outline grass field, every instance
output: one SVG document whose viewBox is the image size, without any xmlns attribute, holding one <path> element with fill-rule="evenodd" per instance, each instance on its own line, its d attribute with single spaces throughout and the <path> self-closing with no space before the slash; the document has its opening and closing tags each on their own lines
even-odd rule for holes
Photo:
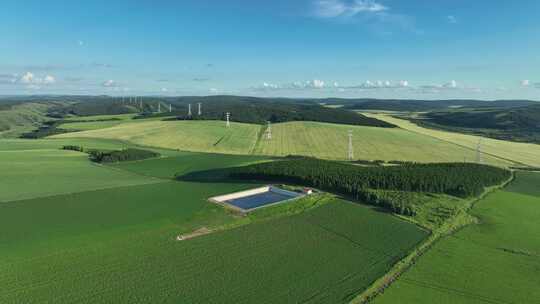
<svg viewBox="0 0 540 304">
<path fill-rule="evenodd" d="M 154 203 L 143 199 L 153 195 L 157 187 L 172 187 L 172 183 L 136 187 L 146 192 L 144 197 L 136 190 L 125 200 L 106 199 L 103 203 L 95 199 L 97 194 L 77 196 L 77 200 L 63 199 L 48 203 L 28 201 L 0 213 L 0 217 L 13 219 L 27 213 L 33 205 L 50 206 L 42 216 L 32 221 L 1 220 L 0 225 L 9 234 L 2 237 L 2 243 L 8 242 L 10 251 L 2 250 L 0 285 L 4 286 L 0 298 L 1 303 L 15 303 L 22 299 L 27 303 L 41 303 L 54 297 L 56 303 L 232 303 L 283 303 L 288 302 L 331 303 L 346 302 L 349 298 L 385 272 L 392 263 L 424 237 L 425 233 L 411 225 L 384 214 L 374 212 L 365 207 L 337 201 L 299 215 L 260 222 L 182 242 L 174 241 L 177 224 L 195 215 L 202 203 L 197 190 L 192 196 L 177 200 L 178 196 L 170 195 L 167 199 L 160 195 Z M 55 208 L 64 208 L 76 201 L 75 205 L 55 216 Z M 19 236 L 27 234 L 27 241 L 23 242 Z M 111 211 L 104 215 L 95 210 L 105 210 Z"/>
<path fill-rule="evenodd" d="M 0 203 L 0 254 L 0 303 L 42 303 L 54 299 L 55 303 L 257 303 L 296 302 L 331 303 L 345 302 L 370 284 L 427 235 L 425 231 L 385 213 L 379 213 L 367 207 L 330 198 L 327 202 L 302 213 L 294 212 L 301 200 L 258 211 L 247 218 L 239 217 L 208 201 L 208 197 L 245 189 L 254 185 L 222 183 L 191 183 L 170 180 L 177 173 L 243 164 L 265 160 L 260 157 L 176 152 L 176 156 L 121 164 L 110 167 L 93 166 L 78 153 L 49 149 L 13 150 L 25 146 L 19 141 L 12 141 L 8 149 L 0 152 L 11 157 L 1 166 L 20 166 L 6 171 L 34 172 L 35 185 L 13 183 L 1 190 L 2 195 L 19 199 L 26 189 L 48 190 L 52 193 L 31 192 L 24 194 L 44 197 Z M 238 227 L 219 231 L 187 241 L 177 242 L 174 237 L 201 227 Z M 94 190 L 83 188 L 96 186 L 95 176 L 101 176 L 103 181 L 121 181 L 123 175 L 143 182 L 137 185 L 117 185 L 113 188 Z M 66 185 L 79 192 L 50 196 L 53 192 L 60 193 L 65 190 L 58 185 Z M 12 174 L 6 181 L 25 182 L 21 175 Z M 294 215 L 274 217 L 278 207 Z M 40 140 L 44 145 L 65 140 Z M 91 172 L 82 163 L 100 171 Z M 106 174 L 120 174 L 109 179 Z M 87 179 L 80 185 L 81 178 Z"/>
<path fill-rule="evenodd" d="M 474 160 L 475 155 L 474 151 L 425 136 L 397 128 L 379 128 L 308 122 L 292 122 L 272 125 L 272 140 L 261 139 L 255 149 L 255 153 L 259 154 L 280 156 L 289 155 L 304 155 L 332 159 L 347 159 L 348 130 L 353 130 L 353 143 L 355 157 L 359 159 L 376 160 L 398 160 L 424 162 L 434 162 Z M 487 157 L 485 161 L 495 164 L 505 163 L 496 159 Z"/>
<path fill-rule="evenodd" d="M 120 171 L 90 163 L 86 154 L 76 152 L 59 150 L 31 150 L 0 151 L 0 202 L 4 202 L 60 194 L 107 188 L 153 183 L 157 180 L 126 172 Z"/>
<path fill-rule="evenodd" d="M 361 159 L 402 160 L 406 161 L 427 162 L 471 161 L 475 160 L 475 151 L 470 149 L 427 136 L 400 129 L 366 127 L 312 122 L 295 122 L 274 124 L 272 128 L 272 140 L 267 140 L 258 125 L 240 124 L 233 124 L 230 129 L 226 129 L 223 122 L 211 121 L 180 121 L 176 122 L 158 122 L 128 123 L 105 129 L 82 132 L 70 133 L 54 136 L 54 138 L 101 138 L 120 139 L 141 145 L 193 151 L 241 154 L 252 154 L 274 156 L 301 155 L 332 159 L 347 159 L 347 130 L 353 130 L 355 157 Z M 497 165 L 508 165 L 509 162 L 488 156 L 484 156 L 485 162 Z"/>
<path fill-rule="evenodd" d="M 470 226 L 439 242 L 393 285 L 382 295 L 373 302 L 379 304 L 390 303 L 540 303 L 540 277 L 538 273 L 540 266 L 540 193 L 540 174 L 519 172 L 515 181 L 503 190 L 491 194 L 476 205 L 472 213 L 479 218 L 479 224 Z"/>
<path fill-rule="evenodd" d="M 104 138 L 124 140 L 135 144 L 190 151 L 211 152 L 237 154 L 250 154 L 257 140 L 260 126 L 256 125 L 237 123 L 232 123 L 230 128 L 225 128 L 225 122 L 219 121 L 152 121 L 148 122 L 143 122 L 127 123 L 105 129 L 81 132 L 70 133 L 54 136 L 54 138 Z"/>
<path fill-rule="evenodd" d="M 95 116 L 73 117 L 64 120 L 68 121 L 60 125 L 59 128 L 72 131 L 83 131 L 103 129 L 112 127 L 127 123 L 143 123 L 151 121 L 161 121 L 166 117 L 161 117 L 142 119 L 132 119 L 136 114 L 123 114 L 121 115 L 101 115 Z M 116 119 L 114 120 L 106 120 L 108 119 Z M 74 122 L 69 122 L 71 120 Z M 103 121 L 96 121 L 101 120 Z"/>
<path fill-rule="evenodd" d="M 407 120 L 395 118 L 386 114 L 374 114 L 362 113 L 367 116 L 383 120 L 415 133 L 442 140 L 446 142 L 455 144 L 475 150 L 480 139 L 482 139 L 481 150 L 486 153 L 485 157 L 491 155 L 521 163 L 529 166 L 540 167 L 540 145 L 505 141 L 465 134 L 424 128 L 417 125 Z"/>
</svg>

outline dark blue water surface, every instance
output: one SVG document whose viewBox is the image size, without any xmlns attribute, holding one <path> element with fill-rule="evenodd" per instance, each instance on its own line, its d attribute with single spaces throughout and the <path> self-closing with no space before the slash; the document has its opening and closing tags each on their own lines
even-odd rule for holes
<svg viewBox="0 0 540 304">
<path fill-rule="evenodd" d="M 253 195 L 240 198 L 227 201 L 230 204 L 245 210 L 247 210 L 259 207 L 270 204 L 276 203 L 281 201 L 290 199 L 299 195 L 293 195 L 295 194 L 287 195 L 273 192 L 269 191 L 271 192 L 267 192 Z"/>
</svg>

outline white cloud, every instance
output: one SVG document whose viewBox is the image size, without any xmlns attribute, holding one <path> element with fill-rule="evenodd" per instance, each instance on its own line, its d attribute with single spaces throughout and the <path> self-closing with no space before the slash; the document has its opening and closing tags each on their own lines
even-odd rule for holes
<svg viewBox="0 0 540 304">
<path fill-rule="evenodd" d="M 43 80 L 43 83 L 46 84 L 54 84 L 56 81 L 55 77 L 54 77 L 50 75 L 46 75 Z"/>
<path fill-rule="evenodd" d="M 28 83 L 33 83 L 35 81 L 35 77 L 33 73 L 29 72 L 26 72 L 20 79 L 19 81 L 23 83 L 30 84 Z"/>
<path fill-rule="evenodd" d="M 314 3 L 315 11 L 314 9 L 314 14 L 316 17 L 325 18 L 348 17 L 352 17 L 357 15 L 361 13 L 373 13 L 382 12 L 387 10 L 389 8 L 373 0 L 356 0 L 352 1 L 338 0 L 319 0 Z"/>
<path fill-rule="evenodd" d="M 521 82 L 521 86 L 526 87 L 530 86 L 530 80 L 522 80 Z"/>
<path fill-rule="evenodd" d="M 84 45 L 84 41 L 80 40 L 77 42 L 79 46 L 83 46 Z"/>
<path fill-rule="evenodd" d="M 321 80 L 316 79 L 311 81 L 306 82 L 306 87 L 314 88 L 319 89 L 324 88 L 325 86 L 325 82 Z"/>
<path fill-rule="evenodd" d="M 117 83 L 113 80 L 107 80 L 102 83 L 103 88 L 104 87 L 117 87 Z"/>
<path fill-rule="evenodd" d="M 402 87 L 407 87 L 409 86 L 409 82 L 406 80 L 400 80 L 399 82 L 399 86 Z"/>
<path fill-rule="evenodd" d="M 217 93 L 218 91 L 219 90 L 215 88 L 211 88 L 208 90 L 212 93 Z"/>
<path fill-rule="evenodd" d="M 443 85 L 443 87 L 447 88 L 451 88 L 452 89 L 457 88 L 458 85 L 456 81 L 455 80 L 451 80 L 450 82 Z"/>
<path fill-rule="evenodd" d="M 458 23 L 458 19 L 454 16 L 452 15 L 448 15 L 447 17 L 447 21 L 452 24 L 456 24 Z"/>
<path fill-rule="evenodd" d="M 31 72 L 27 72 L 20 77 L 16 76 L 12 81 L 12 83 L 18 83 L 37 86 L 38 85 L 48 85 L 53 84 L 56 82 L 56 78 L 54 76 L 50 75 L 46 75 L 42 78 L 43 77 L 37 77 L 36 75 Z"/>
<path fill-rule="evenodd" d="M 375 81 L 367 80 L 359 85 L 342 85 L 337 82 L 326 82 L 322 80 L 315 79 L 313 80 L 300 82 L 300 81 L 282 84 L 276 84 L 267 82 L 263 82 L 261 86 L 254 87 L 255 90 L 265 91 L 282 90 L 338 90 L 340 93 L 347 89 L 401 89 L 409 87 L 409 82 L 406 80 L 401 80 L 397 82 L 379 80 Z"/>
<path fill-rule="evenodd" d="M 169 91 L 168 90 L 167 88 L 161 88 L 161 92 L 165 93 Z"/>
</svg>

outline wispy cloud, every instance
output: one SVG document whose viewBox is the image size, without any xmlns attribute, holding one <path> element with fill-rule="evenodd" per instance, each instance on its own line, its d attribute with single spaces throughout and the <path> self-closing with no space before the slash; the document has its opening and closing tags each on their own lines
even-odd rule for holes
<svg viewBox="0 0 540 304">
<path fill-rule="evenodd" d="M 105 87 L 118 87 L 118 83 L 115 81 L 111 79 L 107 80 L 103 82 L 102 81 L 102 86 Z"/>
<path fill-rule="evenodd" d="M 458 19 L 453 15 L 448 15 L 446 18 L 448 22 L 448 23 L 452 24 L 456 24 L 458 23 Z"/>
<path fill-rule="evenodd" d="M 356 0 L 351 2 L 347 2 L 342 0 L 319 0 L 314 3 L 314 14 L 316 17 L 325 18 L 348 17 L 352 17 L 357 15 L 361 13 L 373 13 L 380 12 L 388 10 L 388 7 L 381 4 L 372 0 Z"/>
<path fill-rule="evenodd" d="M 530 85 L 530 80 L 522 80 L 521 82 L 521 86 L 524 87 L 529 87 Z"/>
<path fill-rule="evenodd" d="M 113 66 L 112 64 L 104 63 L 95 62 L 91 64 L 91 67 L 100 68 L 112 68 Z"/>
<path fill-rule="evenodd" d="M 303 81 L 281 84 L 276 84 L 268 82 L 263 82 L 263 84 L 256 87 L 253 89 L 260 91 L 294 90 L 341 90 L 339 91 L 348 90 L 360 90 L 383 89 L 391 89 L 408 88 L 410 83 L 406 80 L 401 80 L 396 82 L 388 81 L 380 81 L 382 80 L 374 81 L 368 80 L 360 84 L 354 85 L 342 85 L 335 81 L 331 81 L 327 82 L 319 79 L 313 79 L 315 80 Z"/>
<path fill-rule="evenodd" d="M 17 75 L 13 74 L 0 74 L 0 84 L 12 84 L 16 83 L 17 79 Z"/>
<path fill-rule="evenodd" d="M 311 16 L 319 19 L 328 20 L 335 20 L 339 22 L 344 22 L 348 24 L 354 23 L 362 25 L 367 29 L 376 34 L 384 36 L 392 34 L 396 31 L 403 31 L 418 34 L 424 33 L 416 27 L 415 19 L 411 16 L 401 14 L 397 12 L 393 12 L 390 7 L 375 0 L 318 0 L 311 3 L 313 5 Z"/>
<path fill-rule="evenodd" d="M 200 77 L 195 77 L 197 78 L 193 78 L 192 81 L 197 82 L 205 82 L 210 80 L 210 78 Z"/>
</svg>

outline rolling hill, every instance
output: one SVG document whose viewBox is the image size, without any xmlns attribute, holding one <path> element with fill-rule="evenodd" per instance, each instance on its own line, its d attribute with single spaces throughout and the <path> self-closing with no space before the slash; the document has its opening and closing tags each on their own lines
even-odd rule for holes
<svg viewBox="0 0 540 304">
<path fill-rule="evenodd" d="M 347 131 L 353 130 L 353 142 L 355 158 L 371 160 L 395 160 L 424 162 L 475 161 L 475 150 L 460 146 L 427 136 L 396 128 L 382 128 L 311 122 L 289 122 L 272 125 L 272 140 L 265 139 L 265 126 L 235 123 L 228 129 L 223 121 L 153 121 L 148 122 L 126 123 L 108 128 L 89 131 L 69 133 L 53 136 L 53 138 L 95 138 L 118 139 L 145 146 L 152 146 L 190 151 L 277 156 L 300 155 L 331 159 L 343 160 L 347 158 Z M 487 156 L 484 161 L 491 164 L 509 166 L 510 162 Z"/>
</svg>

